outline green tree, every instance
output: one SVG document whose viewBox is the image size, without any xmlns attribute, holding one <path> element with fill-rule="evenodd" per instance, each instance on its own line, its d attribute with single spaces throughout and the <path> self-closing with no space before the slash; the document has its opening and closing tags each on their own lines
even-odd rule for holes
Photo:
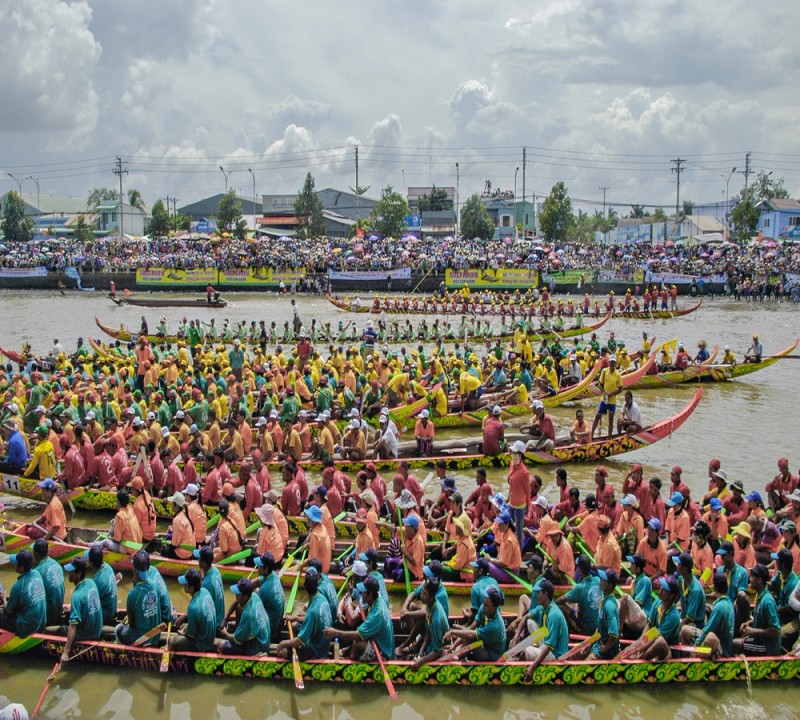
<svg viewBox="0 0 800 720">
<path fill-rule="evenodd" d="M 101 202 L 119 199 L 119 192 L 112 188 L 93 188 L 89 193 L 87 197 L 87 209 L 91 211 L 95 211 Z"/>
<path fill-rule="evenodd" d="M 754 198 L 756 203 L 761 201 L 775 198 L 782 199 L 788 198 L 789 194 L 784 185 L 784 178 L 773 180 L 771 172 L 760 171 L 756 176 L 755 180 L 752 184 Z"/>
<path fill-rule="evenodd" d="M 217 214 L 217 227 L 220 232 L 225 232 L 234 233 L 240 220 L 243 220 L 243 212 L 241 203 L 235 193 L 234 189 L 230 189 L 222 198 L 220 201 Z"/>
<path fill-rule="evenodd" d="M 645 215 L 644 205 L 634 204 L 631 207 L 631 211 L 628 218 L 633 218 L 638 219 L 643 218 Z"/>
<path fill-rule="evenodd" d="M 556 242 L 563 242 L 567 237 L 575 221 L 572 211 L 572 204 L 564 181 L 559 181 L 552 188 L 550 193 L 545 200 L 539 219 L 541 232 L 547 241 Z"/>
<path fill-rule="evenodd" d="M 422 195 L 418 201 L 420 211 L 445 211 L 453 209 L 453 200 L 448 195 L 446 190 L 442 188 L 437 188 L 434 184 L 431 189 L 431 193 Z"/>
<path fill-rule="evenodd" d="M 664 209 L 660 207 L 657 207 L 653 215 L 653 222 L 665 222 L 668 220 L 668 216 Z"/>
<path fill-rule="evenodd" d="M 178 213 L 176 217 L 173 217 L 171 224 L 171 228 L 176 231 L 179 229 L 186 231 L 189 231 L 191 227 L 191 217 L 182 213 Z"/>
<path fill-rule="evenodd" d="M 469 197 L 464 204 L 461 211 L 461 235 L 465 238 L 477 238 L 489 240 L 494 236 L 495 226 L 491 216 L 482 201 L 480 195 L 476 193 Z"/>
<path fill-rule="evenodd" d="M 25 214 L 25 202 L 16 191 L 11 190 L 7 194 L 3 212 L 2 228 L 4 239 L 8 242 L 18 241 L 21 242 L 27 242 L 33 239 L 35 231 L 35 222 Z"/>
<path fill-rule="evenodd" d="M 144 210 L 146 206 L 142 196 L 140 192 L 136 189 L 130 189 L 128 192 L 128 204 L 132 207 L 139 209 Z"/>
<path fill-rule="evenodd" d="M 682 214 L 685 216 L 689 216 L 693 214 L 694 206 L 695 205 L 694 201 L 688 200 L 684 200 L 682 204 Z"/>
<path fill-rule="evenodd" d="M 755 233 L 760 215 L 760 211 L 756 207 L 756 202 L 755 189 L 750 185 L 744 198 L 740 200 L 731 210 L 729 216 L 729 224 L 733 241 L 741 243 L 750 239 Z"/>
<path fill-rule="evenodd" d="M 305 239 L 312 239 L 322 237 L 325 233 L 325 227 L 322 203 L 315 191 L 315 182 L 313 176 L 308 172 L 303 186 L 294 202 L 294 213 L 297 219 L 297 237 Z"/>
<path fill-rule="evenodd" d="M 370 218 L 370 227 L 372 231 L 387 237 L 399 237 L 407 226 L 405 218 L 410 214 L 409 206 L 406 200 L 401 194 L 394 191 L 391 185 L 383 190 L 379 201 L 373 206 Z"/>
<path fill-rule="evenodd" d="M 596 227 L 596 222 L 594 217 L 589 215 L 582 210 L 579 210 L 574 222 L 571 226 L 570 231 L 570 238 L 580 242 L 592 242 L 594 238 L 594 234 Z"/>
<path fill-rule="evenodd" d="M 73 236 L 76 241 L 83 243 L 87 243 L 93 241 L 95 236 L 91 225 L 87 222 L 85 217 L 83 214 L 79 214 L 75 224 Z"/>
<path fill-rule="evenodd" d="M 171 219 L 166 206 L 160 197 L 153 204 L 151 210 L 151 219 L 146 229 L 147 234 L 155 238 L 167 235 L 171 227 Z"/>
</svg>

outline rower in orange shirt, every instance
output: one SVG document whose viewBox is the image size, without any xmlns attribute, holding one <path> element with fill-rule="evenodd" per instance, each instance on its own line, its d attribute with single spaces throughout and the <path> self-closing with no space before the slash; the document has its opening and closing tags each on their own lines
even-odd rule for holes
<svg viewBox="0 0 800 720">
<path fill-rule="evenodd" d="M 308 536 L 306 543 L 308 546 L 308 558 L 301 567 L 305 567 L 308 563 L 310 559 L 316 558 L 321 562 L 323 573 L 328 573 L 330 569 L 332 557 L 332 548 L 331 539 L 323 523 L 323 514 L 321 509 L 315 505 L 311 505 L 303 511 L 313 526 L 311 532 Z"/>
<path fill-rule="evenodd" d="M 443 564 L 443 568 L 446 578 L 458 579 L 463 582 L 471 582 L 474 577 L 469 564 L 477 559 L 477 555 L 471 532 L 471 523 L 466 513 L 453 518 L 452 523 L 455 529 L 456 543 L 455 554 L 448 562 Z"/>
<path fill-rule="evenodd" d="M 513 520 L 509 511 L 505 508 L 496 519 L 497 529 L 495 533 L 495 542 L 497 549 L 497 558 L 490 558 L 491 567 L 490 574 L 500 583 L 510 583 L 514 581 L 509 573 L 518 574 L 522 564 L 521 549 L 516 533 L 512 530 Z"/>
<path fill-rule="evenodd" d="M 28 534 L 32 538 L 37 539 L 41 537 L 47 540 L 54 538 L 62 540 L 66 537 L 66 517 L 62 503 L 57 494 L 57 487 L 55 481 L 51 478 L 46 478 L 37 483 L 42 492 L 42 499 L 47 505 L 41 516 L 35 521 Z"/>
<path fill-rule="evenodd" d="M 678 555 L 689 550 L 690 534 L 691 523 L 688 513 L 685 509 L 686 500 L 681 492 L 674 491 L 665 505 L 671 509 L 666 516 L 665 530 L 666 540 L 668 547 L 668 556 Z"/>
<path fill-rule="evenodd" d="M 597 525 L 599 533 L 595 557 L 595 563 L 598 567 L 613 568 L 617 573 L 621 573 L 621 551 L 619 545 L 611 532 L 611 522 L 607 516 L 603 515 L 598 517 Z"/>
<path fill-rule="evenodd" d="M 275 515 L 276 510 L 273 505 L 266 503 L 254 510 L 262 525 L 258 532 L 257 541 L 257 554 L 262 555 L 267 552 L 271 553 L 278 563 L 282 560 L 285 552 L 286 546 L 281 536 L 276 524 Z"/>
<path fill-rule="evenodd" d="M 403 519 L 405 543 L 402 549 L 403 556 L 410 575 L 414 580 L 421 580 L 423 575 L 425 548 L 425 540 L 419 529 L 420 525 L 418 516 L 415 514 L 410 514 Z"/>
<path fill-rule="evenodd" d="M 651 518 L 647 524 L 647 536 L 641 540 L 637 549 L 637 553 L 643 556 L 645 560 L 645 573 L 651 578 L 657 577 L 665 574 L 667 565 L 667 554 L 666 549 L 659 536 L 661 529 L 661 522 L 656 518 Z"/>
</svg>

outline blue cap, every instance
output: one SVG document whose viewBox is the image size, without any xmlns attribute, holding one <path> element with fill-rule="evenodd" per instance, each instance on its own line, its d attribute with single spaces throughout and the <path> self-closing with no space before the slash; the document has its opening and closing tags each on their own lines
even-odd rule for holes
<svg viewBox="0 0 800 720">
<path fill-rule="evenodd" d="M 684 500 L 684 497 L 682 493 L 678 491 L 674 491 L 668 501 L 666 503 L 667 506 L 671 507 L 682 504 Z"/>
<path fill-rule="evenodd" d="M 503 510 L 497 517 L 497 521 L 501 523 L 510 524 L 514 521 L 511 515 L 507 510 Z"/>
<path fill-rule="evenodd" d="M 723 556 L 727 554 L 728 554 L 728 550 L 724 547 L 720 547 L 716 552 L 715 555 L 719 556 Z"/>
<path fill-rule="evenodd" d="M 322 519 L 322 512 L 320 508 L 316 505 L 312 505 L 305 509 L 304 513 L 312 522 L 317 523 L 321 523 Z"/>
<path fill-rule="evenodd" d="M 435 578 L 436 576 L 432 570 L 431 570 L 430 566 L 427 565 L 423 567 L 423 573 L 426 578 Z"/>
<path fill-rule="evenodd" d="M 57 486 L 52 478 L 46 478 L 37 483 L 37 487 L 47 490 L 55 492 L 57 490 Z"/>
<path fill-rule="evenodd" d="M 752 491 L 746 495 L 745 498 L 746 501 L 753 501 L 763 505 L 762 497 L 758 491 Z"/>
<path fill-rule="evenodd" d="M 647 525 L 649 527 L 659 533 L 662 527 L 660 520 L 654 517 L 648 521 Z"/>
<path fill-rule="evenodd" d="M 403 519 L 403 524 L 407 526 L 413 527 L 417 530 L 419 527 L 419 520 L 418 516 L 414 515 L 409 515 Z"/>
<path fill-rule="evenodd" d="M 723 505 L 721 501 L 718 497 L 713 497 L 709 503 L 711 510 L 718 511 L 723 509 Z"/>
<path fill-rule="evenodd" d="M 182 574 L 184 575 L 181 575 L 177 578 L 180 585 L 186 585 L 189 583 L 188 582 L 186 574 Z"/>
<path fill-rule="evenodd" d="M 356 584 L 356 589 L 361 593 L 365 593 L 368 589 L 364 582 L 360 582 Z"/>
<path fill-rule="evenodd" d="M 236 595 L 240 595 L 244 593 L 252 594 L 253 590 L 253 586 L 251 581 L 247 578 L 241 578 L 237 583 L 231 586 L 231 592 Z"/>
<path fill-rule="evenodd" d="M 193 558 L 198 559 L 200 558 L 200 550 L 201 549 L 197 548 L 193 550 L 192 555 Z"/>
</svg>

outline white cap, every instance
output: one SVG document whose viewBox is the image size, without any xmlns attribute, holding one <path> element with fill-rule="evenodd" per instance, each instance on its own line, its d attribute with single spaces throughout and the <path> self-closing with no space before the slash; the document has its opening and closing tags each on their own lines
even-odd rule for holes
<svg viewBox="0 0 800 720">
<path fill-rule="evenodd" d="M 352 571 L 354 575 L 363 578 L 368 575 L 368 569 L 365 563 L 360 560 L 353 562 Z"/>
<path fill-rule="evenodd" d="M 144 424 L 141 418 L 137 417 L 135 417 L 132 423 L 134 427 L 139 427 L 143 425 Z"/>
<path fill-rule="evenodd" d="M 350 412 L 350 417 L 353 418 L 358 418 L 360 414 L 357 408 L 352 408 Z"/>
<path fill-rule="evenodd" d="M 88 420 L 93 420 L 95 419 L 95 415 L 94 412 L 90 411 L 88 413 L 87 411 L 85 418 L 88 422 Z"/>
<path fill-rule="evenodd" d="M 184 507 L 186 503 L 184 494 L 180 491 L 167 498 L 167 500 L 175 505 L 180 508 Z"/>
<path fill-rule="evenodd" d="M 13 414 L 15 414 L 19 412 L 18 404 L 14 403 L 10 403 L 8 407 L 9 411 Z"/>
<path fill-rule="evenodd" d="M 239 338 L 235 338 L 233 342 L 234 345 L 236 346 L 240 345 L 240 340 Z"/>
<path fill-rule="evenodd" d="M 268 420 L 264 417 L 259 417 L 256 424 L 257 427 L 262 427 L 266 425 L 267 421 Z"/>
<path fill-rule="evenodd" d="M 305 418 L 308 416 L 308 412 L 305 410 L 300 410 L 298 416 L 299 414 L 299 417 Z"/>
<path fill-rule="evenodd" d="M 147 420 L 154 420 L 157 418 L 156 417 L 155 413 L 151 411 L 152 412 L 148 412 L 147 416 Z"/>
<path fill-rule="evenodd" d="M 348 424 L 349 429 L 360 429 L 360 423 L 359 421 L 355 419 L 351 421 L 349 425 Z"/>
<path fill-rule="evenodd" d="M 538 400 L 534 400 L 532 404 L 532 407 L 534 410 L 539 409 L 543 409 L 544 407 L 543 403 L 542 402 Z"/>
<path fill-rule="evenodd" d="M 524 453 L 526 449 L 526 445 L 522 441 L 518 440 L 512 444 L 511 449 L 510 447 L 511 452 L 520 453 Z"/>
<path fill-rule="evenodd" d="M 550 509 L 549 508 L 549 504 L 547 500 L 543 495 L 539 495 L 533 503 L 546 510 Z"/>
<path fill-rule="evenodd" d="M 170 433 L 169 428 L 164 427 L 164 428 L 161 429 L 161 436 L 165 438 L 169 436 Z"/>
<path fill-rule="evenodd" d="M 429 417 L 429 412 L 427 409 L 423 409 L 419 414 L 419 418 L 425 419 Z"/>
<path fill-rule="evenodd" d="M 194 483 L 189 483 L 184 490 L 184 495 L 188 495 L 193 497 L 199 495 L 199 489 L 198 485 Z"/>
<path fill-rule="evenodd" d="M 36 407 L 35 412 L 38 413 L 45 413 L 47 412 L 45 407 L 41 405 L 40 405 Z"/>
<path fill-rule="evenodd" d="M 270 416 L 269 414 L 270 419 L 277 419 L 279 416 L 278 410 L 274 409 L 270 411 Z"/>
<path fill-rule="evenodd" d="M 185 415 L 184 414 L 183 410 L 178 410 L 175 414 L 175 418 L 178 419 L 183 419 Z"/>
<path fill-rule="evenodd" d="M 381 409 L 380 414 L 380 415 L 384 416 L 388 416 L 389 414 L 389 409 L 385 407 Z"/>
<path fill-rule="evenodd" d="M 500 415 L 501 413 L 501 409 L 499 405 L 495 405 L 492 407 L 492 411 L 491 411 L 493 415 Z"/>
</svg>

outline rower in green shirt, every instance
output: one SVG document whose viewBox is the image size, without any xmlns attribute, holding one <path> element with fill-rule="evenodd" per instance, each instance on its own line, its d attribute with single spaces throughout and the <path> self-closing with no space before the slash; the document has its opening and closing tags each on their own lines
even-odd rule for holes
<svg viewBox="0 0 800 720">
<path fill-rule="evenodd" d="M 116 618 L 118 597 L 115 573 L 111 566 L 104 561 L 104 548 L 102 543 L 94 543 L 85 554 L 88 561 L 88 568 L 93 572 L 92 579 L 97 589 L 102 611 L 104 625 L 113 626 Z"/>
<path fill-rule="evenodd" d="M 679 642 L 681 625 L 680 614 L 676 604 L 681 592 L 678 581 L 672 576 L 664 576 L 656 580 L 655 584 L 659 589 L 659 598 L 654 604 L 648 616 L 650 627 L 658 629 L 659 635 L 650 641 L 640 656 L 645 660 L 667 660 L 671 655 L 671 646 Z"/>
<path fill-rule="evenodd" d="M 446 641 L 452 639 L 460 641 L 463 646 L 478 640 L 484 644 L 468 653 L 468 659 L 474 661 L 495 661 L 506 651 L 506 632 L 500 609 L 505 604 L 505 598 L 500 590 L 492 587 L 487 590 L 482 606 L 473 622 L 468 629 L 454 629 L 449 631 L 445 637 Z"/>
<path fill-rule="evenodd" d="M 529 682 L 535 670 L 541 664 L 551 655 L 555 661 L 568 651 L 569 633 L 567 622 L 560 607 L 553 601 L 554 587 L 550 581 L 542 578 L 539 584 L 537 595 L 537 605 L 542 610 L 541 627 L 547 631 L 541 646 L 527 648 L 525 652 L 526 659 L 533 660 L 526 673 L 525 680 Z"/>
<path fill-rule="evenodd" d="M 271 552 L 266 552 L 254 558 L 254 563 L 258 570 L 258 577 L 253 581 L 253 585 L 257 589 L 259 597 L 263 604 L 270 623 L 270 636 L 278 639 L 282 627 L 286 598 L 280 579 L 275 571 L 276 562 Z"/>
<path fill-rule="evenodd" d="M 42 632 L 46 626 L 46 599 L 44 586 L 40 575 L 33 570 L 33 557 L 30 551 L 26 549 L 9 556 L 9 563 L 15 565 L 19 576 L 13 585 L 8 600 L 0 593 L 0 627 L 11 631 L 20 637 L 26 637 L 33 633 Z"/>
<path fill-rule="evenodd" d="M 36 540 L 33 546 L 34 569 L 41 577 L 45 592 L 47 609 L 47 626 L 59 626 L 63 624 L 65 587 L 64 572 L 60 564 L 48 555 L 48 542 L 41 538 Z"/>
<path fill-rule="evenodd" d="M 231 590 L 235 596 L 240 615 L 235 631 L 232 633 L 223 628 L 221 633 L 223 640 L 217 641 L 218 650 L 224 655 L 254 655 L 268 652 L 270 643 L 270 624 L 263 604 L 254 590 L 252 582 L 246 578 L 241 578 L 236 585 L 231 586 Z"/>
<path fill-rule="evenodd" d="M 213 651 L 215 647 L 216 621 L 216 613 L 213 601 L 209 592 L 202 585 L 202 579 L 200 571 L 195 568 L 190 568 L 185 575 L 179 576 L 178 581 L 190 597 L 185 616 L 179 616 L 174 627 L 178 628 L 176 632 L 169 637 L 169 650 L 208 652 Z"/>
<path fill-rule="evenodd" d="M 617 601 L 614 593 L 619 581 L 617 574 L 613 569 L 597 569 L 597 574 L 600 579 L 600 589 L 603 595 L 599 608 L 597 629 L 601 637 L 592 645 L 591 658 L 610 659 L 616 656 L 619 651 L 619 642 L 621 631 L 619 621 L 619 613 Z"/>
<path fill-rule="evenodd" d="M 733 656 L 734 616 L 733 604 L 728 596 L 728 583 L 726 575 L 722 572 L 716 572 L 713 577 L 713 585 L 715 600 L 705 626 L 701 628 L 685 625 L 681 630 L 681 642 L 685 644 L 694 643 L 695 645 L 710 648 L 713 659 Z"/>
<path fill-rule="evenodd" d="M 309 601 L 302 624 L 295 638 L 282 641 L 277 647 L 276 652 L 281 657 L 288 658 L 292 647 L 297 650 L 298 656 L 300 660 L 323 659 L 328 657 L 330 646 L 330 640 L 324 631 L 333 625 L 329 602 L 319 591 L 320 574 L 316 568 L 308 567 L 304 579 L 304 587 L 309 597 Z"/>
<path fill-rule="evenodd" d="M 680 605 L 681 626 L 687 625 L 693 625 L 697 627 L 702 627 L 705 621 L 706 611 L 706 602 L 705 593 L 698 579 L 693 573 L 694 565 L 693 559 L 689 553 L 682 553 L 678 559 L 677 566 L 681 588 Z"/>
<path fill-rule="evenodd" d="M 66 644 L 61 656 L 61 663 L 68 662 L 71 649 L 75 641 L 97 640 L 101 638 L 103 625 L 102 609 L 96 585 L 92 580 L 86 578 L 87 559 L 81 555 L 65 566 L 64 570 L 69 573 L 69 580 L 76 586 L 72 594 Z"/>
<path fill-rule="evenodd" d="M 398 657 L 407 657 L 418 654 L 412 666 L 416 670 L 424 664 L 433 662 L 443 655 L 444 637 L 449 630 L 449 624 L 448 619 L 441 605 L 437 600 L 437 595 L 441 582 L 436 578 L 429 578 L 422 587 L 421 599 L 425 608 L 424 621 L 424 635 L 420 643 L 405 642 L 397 652 Z M 409 641 L 414 640 L 410 636 Z"/>
<path fill-rule="evenodd" d="M 118 624 L 115 631 L 117 642 L 126 645 L 132 645 L 136 640 L 169 618 L 162 617 L 157 589 L 148 576 L 149 557 L 145 551 L 139 551 L 133 556 L 134 585 L 128 595 L 126 604 L 127 618 L 127 624 L 122 623 Z M 157 646 L 160 637 L 156 635 L 146 642 L 146 646 Z"/>
<path fill-rule="evenodd" d="M 750 588 L 756 592 L 756 602 L 751 619 L 743 623 L 740 628 L 741 637 L 734 640 L 734 650 L 735 654 L 777 656 L 782 654 L 781 647 L 781 624 L 779 619 L 775 600 L 767 587 L 769 579 L 769 572 L 765 565 L 758 563 L 749 571 Z"/>
<path fill-rule="evenodd" d="M 208 591 L 215 608 L 216 624 L 217 630 L 221 629 L 226 614 L 225 609 L 224 588 L 221 574 L 218 568 L 213 565 L 213 548 L 207 545 L 194 550 L 193 556 L 198 560 L 198 565 L 202 575 L 202 587 Z"/>
</svg>

